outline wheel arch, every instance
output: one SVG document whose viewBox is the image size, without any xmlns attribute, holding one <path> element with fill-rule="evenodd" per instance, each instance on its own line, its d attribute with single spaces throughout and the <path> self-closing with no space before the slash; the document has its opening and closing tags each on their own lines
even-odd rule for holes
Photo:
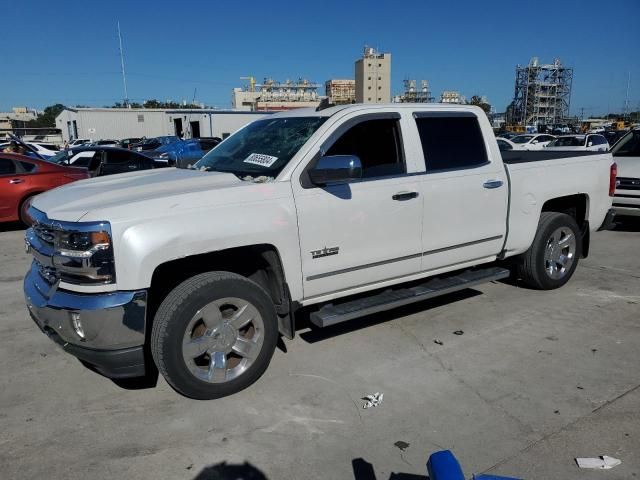
<svg viewBox="0 0 640 480">
<path fill-rule="evenodd" d="M 149 290 L 149 301 L 147 315 L 147 330 L 151 331 L 153 320 L 157 309 L 169 292 L 183 281 L 195 275 L 209 271 L 226 271 L 241 275 L 257 283 L 268 293 L 274 304 L 278 318 L 280 333 L 289 338 L 293 338 L 295 330 L 290 295 L 280 254 L 277 248 L 271 244 L 255 244 L 193 255 L 168 261 L 159 265 L 154 269 Z"/>
<path fill-rule="evenodd" d="M 541 212 L 555 212 L 567 214 L 575 219 L 580 229 L 581 237 L 581 257 L 584 258 L 588 257 L 590 242 L 589 213 L 589 195 L 585 193 L 576 194 L 559 197 L 548 200 L 542 206 Z"/>
<path fill-rule="evenodd" d="M 36 189 L 36 190 L 25 192 L 27 193 L 23 194 L 18 203 L 16 215 L 19 220 L 21 220 L 21 213 L 22 207 L 26 201 L 35 196 L 45 192 L 45 191 L 40 189 Z"/>
</svg>

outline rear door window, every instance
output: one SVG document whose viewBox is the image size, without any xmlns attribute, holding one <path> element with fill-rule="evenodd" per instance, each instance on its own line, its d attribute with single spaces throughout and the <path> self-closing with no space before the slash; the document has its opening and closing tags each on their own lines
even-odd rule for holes
<svg viewBox="0 0 640 480">
<path fill-rule="evenodd" d="M 448 170 L 467 169 L 479 167 L 488 163 L 488 158 L 482 133 L 477 117 L 473 115 L 449 116 L 427 115 L 416 114 L 416 121 L 425 160 L 427 173 L 431 173 Z"/>
<path fill-rule="evenodd" d="M 16 166 L 12 160 L 0 158 L 0 175 L 11 175 L 16 173 Z"/>
<path fill-rule="evenodd" d="M 24 161 L 20 161 L 20 164 L 24 172 L 31 172 L 35 170 L 36 166 L 36 164 L 29 162 Z"/>
</svg>

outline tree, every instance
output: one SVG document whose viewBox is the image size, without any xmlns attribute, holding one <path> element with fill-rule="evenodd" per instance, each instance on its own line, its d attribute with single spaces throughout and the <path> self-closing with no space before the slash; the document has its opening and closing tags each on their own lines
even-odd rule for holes
<svg viewBox="0 0 640 480">
<path fill-rule="evenodd" d="M 491 110 L 491 105 L 486 102 L 483 97 L 477 95 L 473 95 L 468 103 L 472 105 L 479 106 L 485 113 L 489 113 Z"/>
<path fill-rule="evenodd" d="M 65 109 L 65 106 L 61 104 L 55 104 L 45 108 L 43 114 L 39 116 L 35 119 L 29 121 L 25 123 L 25 127 L 40 128 L 55 127 L 55 120 L 58 115 Z"/>
</svg>

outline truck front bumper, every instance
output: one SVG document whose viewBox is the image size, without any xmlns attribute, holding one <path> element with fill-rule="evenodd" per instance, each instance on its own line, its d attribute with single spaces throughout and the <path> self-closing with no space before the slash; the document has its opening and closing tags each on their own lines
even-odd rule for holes
<svg viewBox="0 0 640 480">
<path fill-rule="evenodd" d="M 39 272 L 35 261 L 24 279 L 24 291 L 27 307 L 32 318 L 41 330 L 66 351 L 86 363 L 105 376 L 112 378 L 121 378 L 143 376 L 145 372 L 144 349 L 147 290 L 110 292 L 91 294 L 83 294 L 58 289 L 58 283 L 50 284 Z"/>
</svg>

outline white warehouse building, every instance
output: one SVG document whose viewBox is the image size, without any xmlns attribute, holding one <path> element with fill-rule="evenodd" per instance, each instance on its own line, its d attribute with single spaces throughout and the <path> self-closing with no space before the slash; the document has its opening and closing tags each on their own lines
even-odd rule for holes
<svg viewBox="0 0 640 480">
<path fill-rule="evenodd" d="M 225 110 L 195 109 L 137 109 L 115 108 L 65 108 L 56 119 L 56 127 L 62 131 L 63 142 L 78 138 L 87 138 L 92 140 L 109 139 L 120 140 L 126 138 L 154 137 L 169 135 L 176 135 L 183 138 L 216 137 L 225 138 L 251 121 L 271 113 Z"/>
</svg>

